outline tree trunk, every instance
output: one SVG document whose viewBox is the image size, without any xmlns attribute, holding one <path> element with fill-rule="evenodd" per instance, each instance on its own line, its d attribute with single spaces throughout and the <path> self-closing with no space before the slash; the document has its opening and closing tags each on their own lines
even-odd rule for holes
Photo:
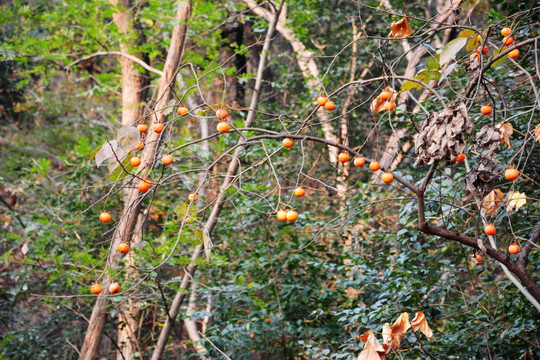
<svg viewBox="0 0 540 360">
<path fill-rule="evenodd" d="M 189 18 L 191 5 L 190 1 L 179 1 L 176 18 L 178 23 L 173 30 L 169 49 L 159 87 L 154 114 L 156 122 L 163 122 L 164 116 L 162 110 L 167 103 L 170 95 L 170 86 L 174 81 L 175 75 L 183 53 L 187 29 L 187 22 Z M 113 235 L 112 243 L 107 260 L 107 266 L 112 267 L 116 266 L 121 255 L 116 249 L 122 241 L 129 243 L 141 208 L 140 193 L 137 188 L 132 188 L 126 197 L 123 211 L 124 215 L 120 221 Z M 106 307 L 108 303 L 108 285 L 111 279 L 107 277 L 104 283 L 104 290 L 98 297 L 94 306 L 79 359 L 84 360 L 93 360 L 96 356 L 97 351 L 106 316 Z M 159 144 L 160 134 L 152 132 L 148 135 L 146 150 L 142 157 L 142 167 L 147 174 L 152 168 Z"/>
<path fill-rule="evenodd" d="M 118 316 L 118 328 L 117 343 L 121 350 L 117 350 L 116 360 L 132 360 L 135 358 L 133 354 L 137 351 L 141 352 L 136 334 L 138 329 L 138 325 L 136 320 L 139 310 L 131 297 L 124 303 L 122 303 Z M 131 243 L 129 248 L 135 248 L 139 246 L 143 236 L 148 210 L 146 210 L 139 215 L 138 219 Z M 137 280 L 139 273 L 135 268 L 135 259 L 130 251 L 126 256 L 129 266 L 126 270 L 126 279 Z"/>
<path fill-rule="evenodd" d="M 190 263 L 187 267 L 179 289 L 172 302 L 169 311 L 152 356 L 152 360 L 160 360 L 164 352 L 173 324 L 187 293 L 191 285 L 191 281 L 197 268 L 196 260 L 201 257 L 204 249 L 202 243 L 196 247 L 191 259 Z M 259 100 L 263 74 L 266 65 L 271 42 L 277 23 L 279 16 L 279 12 L 273 15 L 265 40 L 265 44 L 261 53 L 257 74 L 256 81 L 247 118 L 245 122 L 245 127 L 250 127 L 254 121 Z M 234 180 L 234 176 L 238 170 L 239 164 L 237 160 L 240 156 L 244 146 L 240 146 L 236 149 L 229 165 L 226 178 L 222 184 L 214 205 L 203 230 L 203 232 L 211 236 L 216 224 L 221 211 L 225 202 L 225 193 Z M 241 138 L 238 145 L 241 145 L 245 141 Z"/>
</svg>

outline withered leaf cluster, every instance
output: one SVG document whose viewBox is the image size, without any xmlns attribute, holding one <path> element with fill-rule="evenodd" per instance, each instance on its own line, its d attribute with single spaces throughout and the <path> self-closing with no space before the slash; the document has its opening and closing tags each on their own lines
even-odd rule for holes
<svg viewBox="0 0 540 360">
<path fill-rule="evenodd" d="M 476 144 L 478 148 L 482 150 L 481 154 L 482 160 L 477 163 L 465 176 L 467 196 L 472 195 L 475 199 L 479 200 L 483 199 L 485 195 L 494 189 L 495 185 L 499 179 L 499 170 L 498 166 L 493 160 L 500 143 L 503 136 L 497 127 L 486 125 L 476 134 Z"/>
<path fill-rule="evenodd" d="M 466 192 L 471 195 L 476 199 L 479 200 L 483 199 L 485 194 L 493 190 L 498 180 L 498 168 L 497 164 L 489 159 L 484 159 L 477 164 L 465 175 L 466 185 Z"/>
<path fill-rule="evenodd" d="M 431 113 L 424 123 L 422 129 L 416 138 L 415 143 L 415 150 L 417 157 L 414 165 L 424 164 L 429 165 L 440 161 L 444 161 L 449 165 L 455 163 L 456 157 L 464 151 L 466 144 L 465 140 L 470 135 L 473 130 L 473 125 L 468 117 L 465 104 L 461 103 L 448 107 L 438 113 Z"/>
</svg>

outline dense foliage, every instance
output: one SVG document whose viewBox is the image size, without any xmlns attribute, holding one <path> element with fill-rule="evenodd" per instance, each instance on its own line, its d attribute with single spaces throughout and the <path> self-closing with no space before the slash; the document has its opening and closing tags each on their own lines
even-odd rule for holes
<svg viewBox="0 0 540 360">
<path fill-rule="evenodd" d="M 540 318 L 537 310 L 505 276 L 498 262 L 485 255 L 481 264 L 471 260 L 477 251 L 458 243 L 418 231 L 417 202 L 414 194 L 398 184 L 378 184 L 369 170 L 352 168 L 344 180 L 342 166 L 330 163 L 325 143 L 296 140 L 292 149 L 281 149 L 281 140 L 263 139 L 242 151 L 239 179 L 227 191 L 227 199 L 212 237 L 211 258 L 198 259 L 196 313 L 190 317 L 206 327 L 202 341 L 210 359 L 222 358 L 219 349 L 232 359 L 355 359 L 365 345 L 358 337 L 370 329 L 381 339 L 382 327 L 405 312 L 423 311 L 435 335 L 430 342 L 420 333 L 407 333 L 400 350 L 387 358 L 487 359 L 540 358 Z M 188 204 L 187 195 L 198 188 L 202 170 L 239 142 L 240 136 L 234 132 L 172 151 L 175 161 L 170 167 L 155 166 L 151 178 L 164 181 L 142 200 L 146 218 L 141 245 L 132 249 L 137 276 L 126 276 L 127 259 L 117 269 L 106 266 L 112 232 L 123 214 L 124 184 L 130 176 L 115 182 L 106 167 L 97 167 L 92 158 L 99 146 L 115 138 L 121 126 L 121 70 L 115 56 L 82 57 L 98 52 L 117 51 L 127 35 L 119 33 L 111 17 L 120 10 L 106 1 L 14 1 L 0 2 L 0 122 L 2 126 L 0 176 L 0 359 L 77 359 L 95 299 L 89 286 L 109 274 L 121 283 L 122 294 L 112 297 L 99 355 L 115 358 L 119 308 L 130 298 L 138 310 L 138 358 L 148 359 L 195 246 L 203 241 L 202 229 L 225 176 L 230 156 L 221 157 L 200 190 L 198 203 Z M 487 80 L 466 99 L 461 99 L 471 80 L 470 49 L 460 51 L 450 66 L 439 65 L 436 58 L 446 42 L 459 38 L 462 27 L 421 35 L 438 9 L 426 8 L 426 2 L 389 1 L 392 9 L 376 1 L 287 1 L 288 26 L 314 57 L 326 95 L 350 81 L 352 61 L 356 61 L 355 79 L 403 74 L 408 64 L 400 40 L 388 40 L 389 25 L 407 14 L 414 33 L 408 43 L 427 49 L 414 74 L 431 66 L 447 78 L 435 85 L 447 105 L 466 100 L 476 133 L 486 125 L 512 123 L 511 147 L 501 143 L 495 154 L 499 173 L 496 189 L 527 194 L 527 204 L 515 212 L 502 209 L 490 219 L 496 226 L 500 252 L 517 239 L 523 248 L 540 223 L 539 194 L 540 149 L 532 134 L 539 123 L 537 41 L 522 47 L 516 63 L 507 59 L 486 71 Z M 200 138 L 203 117 L 215 129 L 214 109 L 226 104 L 231 125 L 241 129 L 247 116 L 267 23 L 242 1 L 211 1 L 193 0 L 187 42 L 178 83 L 174 83 L 166 139 L 159 156 Z M 337 134 L 341 118 L 346 119 L 349 146 L 376 160 L 384 155 L 385 144 L 395 128 L 408 129 L 400 144 L 413 141 L 428 113 L 442 110 L 436 95 L 421 101 L 421 111 L 412 112 L 423 89 L 409 90 L 414 100 L 398 106 L 395 112 L 371 113 L 368 106 L 387 84 L 399 90 L 402 84 L 394 78 L 395 84 L 381 81 L 357 85 L 349 98 L 346 89 L 332 97 L 338 107 L 330 118 Z M 279 33 L 273 39 L 254 128 L 281 133 L 296 131 L 315 109 L 314 101 L 321 91 L 309 87 L 288 40 Z M 466 166 L 441 164 L 426 191 L 426 220 L 473 237 L 483 237 L 482 217 L 474 199 L 466 191 Z M 511 25 L 516 41 L 538 37 L 540 8 L 532 1 L 463 2 L 455 24 L 493 33 L 492 43 L 500 43 L 500 28 Z M 162 71 L 178 1 L 132 1 L 137 35 L 145 41 L 130 49 L 151 66 Z M 201 358 L 180 323 L 187 314 L 182 308 L 164 358 Z M 428 171 L 428 166 L 414 167 L 414 143 L 393 173 L 418 186 Z M 148 82 L 146 108 L 151 109 L 160 77 L 137 66 Z M 471 167 L 485 160 L 473 136 L 467 140 L 467 160 Z M 540 255 L 535 244 L 526 267 L 537 285 L 540 280 Z M 286 205 L 300 213 L 294 224 L 275 221 L 275 211 Z M 316 115 L 302 134 L 323 138 L 322 117 Z M 205 105 L 184 117 L 176 115 L 176 108 L 190 100 Z M 505 181 L 501 174 L 510 163 L 523 174 L 517 182 Z M 479 108 L 488 102 L 497 110 L 494 117 L 480 115 Z M 101 211 L 111 211 L 113 222 L 103 225 L 98 218 Z M 296 198 L 291 194 L 299 183 L 306 189 L 306 197 Z M 336 193 L 339 180 L 347 183 L 345 195 Z M 358 31 L 363 31 L 355 51 L 351 42 Z M 258 135 L 254 129 L 244 136 Z"/>
</svg>

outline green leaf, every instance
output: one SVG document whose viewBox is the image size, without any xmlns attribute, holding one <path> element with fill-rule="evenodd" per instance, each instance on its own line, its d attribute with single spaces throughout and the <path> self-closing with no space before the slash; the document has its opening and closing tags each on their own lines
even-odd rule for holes
<svg viewBox="0 0 540 360">
<path fill-rule="evenodd" d="M 186 223 L 193 223 L 197 218 L 197 212 L 193 203 L 190 207 L 187 202 L 182 202 L 181 204 L 176 207 L 174 211 L 180 220 L 182 220 L 185 218 Z M 189 215 L 188 212 L 188 206 L 189 208 Z M 187 218 L 186 214 L 188 214 Z"/>
<path fill-rule="evenodd" d="M 119 180 L 123 178 L 129 174 L 133 169 L 133 167 L 130 162 L 131 156 L 127 156 L 122 163 L 123 167 L 119 165 L 112 170 L 108 176 L 109 180 L 114 182 Z M 123 168 L 125 168 L 125 172 Z"/>
<path fill-rule="evenodd" d="M 466 46 L 466 50 L 469 51 L 471 51 L 475 49 L 479 46 L 479 42 L 478 42 L 476 37 L 471 37 L 468 41 Z"/>
<path fill-rule="evenodd" d="M 504 56 L 494 62 L 491 66 L 491 68 L 493 68 L 497 66 L 503 62 L 507 57 L 507 55 Z M 504 46 L 500 49 L 498 49 L 494 51 L 493 55 L 494 57 L 496 56 L 507 49 L 507 48 L 508 47 Z"/>
<path fill-rule="evenodd" d="M 89 156 L 87 161 L 89 161 L 93 160 L 100 149 L 102 148 L 103 144 L 95 148 Z"/>
<path fill-rule="evenodd" d="M 476 31 L 470 29 L 466 29 L 462 31 L 461 31 L 458 36 L 460 38 L 467 38 L 477 33 Z"/>
<path fill-rule="evenodd" d="M 445 47 L 442 50 L 440 56 L 440 60 L 439 62 L 442 67 L 445 64 L 455 56 L 463 47 L 467 42 L 467 38 L 457 38 L 447 43 Z"/>
<path fill-rule="evenodd" d="M 421 70 L 414 78 L 425 83 L 426 83 L 431 80 L 439 80 L 441 75 L 438 71 L 425 70 Z M 415 89 L 421 90 L 424 86 L 422 84 L 412 81 L 407 80 L 403 84 L 400 90 L 403 92 L 408 90 Z"/>
<path fill-rule="evenodd" d="M 426 65 L 429 70 L 436 70 L 440 68 L 439 60 L 440 56 L 441 55 L 437 54 L 433 57 L 430 57 L 428 60 Z"/>
</svg>

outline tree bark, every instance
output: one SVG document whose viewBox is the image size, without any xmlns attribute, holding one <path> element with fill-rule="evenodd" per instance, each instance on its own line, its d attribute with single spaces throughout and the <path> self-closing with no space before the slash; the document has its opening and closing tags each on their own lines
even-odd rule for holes
<svg viewBox="0 0 540 360">
<path fill-rule="evenodd" d="M 170 85 L 173 84 L 174 78 L 184 50 L 187 30 L 187 22 L 189 18 L 191 5 L 190 1 L 179 1 L 175 19 L 179 22 L 173 29 L 170 45 L 159 87 L 154 114 L 156 122 L 163 122 L 164 116 L 162 110 L 167 103 L 170 95 Z M 107 266 L 112 268 L 116 266 L 121 255 L 116 249 L 121 242 L 129 243 L 141 208 L 141 195 L 137 188 L 132 188 L 126 196 L 124 207 L 124 215 L 120 221 L 113 235 L 112 243 L 107 260 Z M 106 316 L 108 300 L 108 285 L 111 279 L 107 277 L 104 283 L 104 290 L 98 297 L 94 306 L 79 359 L 84 360 L 93 360 L 96 356 L 98 347 Z M 141 167 L 147 173 L 152 169 L 159 144 L 160 134 L 152 132 L 148 135 L 146 150 L 142 157 Z"/>
<path fill-rule="evenodd" d="M 187 267 L 179 289 L 172 302 L 164 325 L 161 331 L 152 356 L 152 360 L 160 360 L 164 352 L 173 324 L 192 282 L 192 279 L 197 268 L 196 260 L 201 257 L 204 249 L 202 243 L 196 247 L 191 259 L 190 263 Z M 240 139 L 238 148 L 236 149 L 229 165 L 226 178 L 222 184 L 214 205 L 203 230 L 207 234 L 211 236 L 225 202 L 225 193 L 234 180 L 234 178 L 239 166 L 238 159 L 243 149 L 244 139 Z M 262 84 L 263 73 L 266 66 L 269 51 L 272 38 L 276 28 L 279 16 L 279 11 L 272 17 L 260 58 L 255 85 L 248 114 L 245 123 L 245 127 L 250 127 L 254 120 L 258 106 Z"/>
</svg>

